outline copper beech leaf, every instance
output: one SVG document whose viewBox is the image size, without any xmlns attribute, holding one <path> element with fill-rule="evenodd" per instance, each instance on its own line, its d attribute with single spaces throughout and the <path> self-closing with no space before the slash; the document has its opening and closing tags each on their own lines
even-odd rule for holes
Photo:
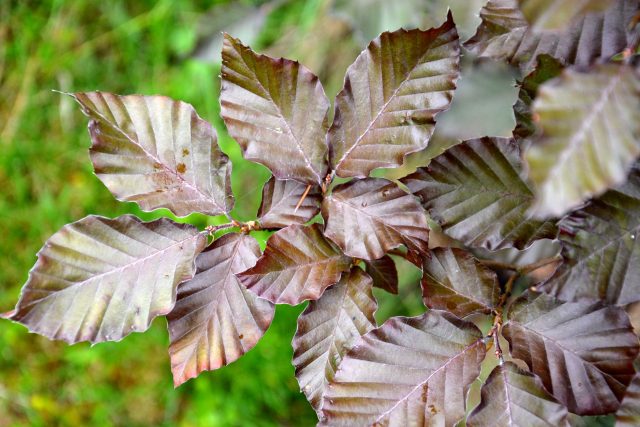
<svg viewBox="0 0 640 427">
<path fill-rule="evenodd" d="M 221 113 L 230 135 L 240 144 L 245 158 L 266 165 L 277 179 L 292 179 L 309 184 L 321 184 L 327 172 L 326 158 L 327 150 L 326 133 L 328 129 L 328 112 L 330 104 L 317 76 L 296 61 L 281 58 L 277 59 L 257 54 L 238 40 L 225 33 L 222 54 L 222 84 L 220 97 Z"/>
<path fill-rule="evenodd" d="M 320 212 L 321 193 L 318 186 L 313 185 L 305 195 L 308 185 L 292 180 L 279 180 L 273 177 L 263 186 L 262 199 L 258 214 L 258 219 L 262 228 L 283 228 L 293 223 L 303 224 L 307 222 Z M 301 199 L 302 203 L 298 206 Z"/>
<path fill-rule="evenodd" d="M 451 148 L 441 155 L 433 159 L 427 168 L 423 168 L 401 180 L 412 193 L 419 197 L 433 219 L 440 223 L 445 233 L 469 246 L 478 246 L 493 250 L 514 246 L 522 250 L 538 239 L 555 237 L 558 231 L 553 222 L 534 219 L 528 211 L 534 200 L 534 194 L 526 179 L 520 155 L 520 146 L 510 138 L 483 138 L 470 140 Z"/>
<path fill-rule="evenodd" d="M 363 336 L 343 359 L 333 381 L 329 385 L 323 403 L 321 425 L 340 426 L 381 425 L 388 426 L 433 425 L 454 426 L 465 414 L 465 403 L 469 386 L 479 376 L 481 363 L 486 352 L 482 334 L 474 324 L 461 320 L 448 312 L 430 310 L 421 316 L 412 318 L 395 317 Z"/>
<path fill-rule="evenodd" d="M 435 248 L 424 258 L 422 284 L 423 301 L 428 308 L 448 310 L 459 317 L 463 317 L 478 312 L 488 314 L 497 307 L 500 296 L 500 288 L 496 273 L 482 264 L 468 252 L 462 249 L 452 248 Z"/>
<path fill-rule="evenodd" d="M 230 233 L 218 238 L 203 252 L 196 259 L 197 273 L 192 279 L 180 285 L 178 289 L 177 302 L 172 312 L 167 316 L 170 339 L 169 351 L 174 381 L 176 387 L 205 370 L 214 370 L 233 362 L 243 355 L 256 345 L 270 325 L 275 311 L 274 304 L 259 298 L 239 283 L 234 274 L 253 266 L 260 255 L 260 247 L 254 238 L 246 234 Z"/>
<path fill-rule="evenodd" d="M 640 374 L 636 374 L 633 380 L 627 390 L 623 399 L 620 407 L 616 413 L 616 427 L 637 427 L 640 423 Z"/>
<path fill-rule="evenodd" d="M 338 176 L 364 178 L 375 168 L 401 166 L 405 155 L 425 148 L 434 131 L 437 114 L 449 108 L 459 73 L 460 49 L 458 35 L 450 12 L 447 20 L 441 27 L 425 31 L 419 30 L 401 30 L 383 33 L 369 44 L 347 71 L 344 87 L 337 96 L 335 117 L 329 133 L 331 166 Z"/>
<path fill-rule="evenodd" d="M 71 344 L 87 340 L 93 344 L 105 341 L 118 341 L 133 332 L 146 331 L 155 317 L 169 313 L 175 305 L 177 284 L 194 277 L 195 269 L 194 258 L 206 245 L 206 237 L 193 226 L 175 223 L 166 218 L 146 223 L 129 214 L 113 219 L 90 216 L 65 226 L 51 237 L 38 253 L 38 259 L 31 271 L 16 308 L 7 317 L 28 327 L 30 331 Z"/>
<path fill-rule="evenodd" d="M 588 74 L 568 69 L 558 78 L 543 84 L 533 105 L 533 111 L 541 131 L 540 137 L 536 138 L 526 154 L 526 159 L 530 167 L 530 176 L 537 189 L 537 201 L 534 208 L 538 216 L 560 216 L 589 198 L 603 193 L 608 187 L 624 182 L 631 166 L 640 153 L 640 72 L 633 67 L 609 64 L 595 67 Z"/>
<path fill-rule="evenodd" d="M 587 302 L 565 303 L 545 294 L 527 293 L 513 304 L 508 313 L 508 322 L 504 325 L 503 334 L 508 341 L 512 356 L 525 362 L 533 373 L 540 377 L 546 389 L 571 412 L 581 415 L 597 415 L 609 413 L 617 409 L 635 373 L 633 362 L 639 351 L 638 339 L 634 332 L 626 313 L 619 307 Z"/>
<path fill-rule="evenodd" d="M 595 301 L 602 300 L 609 304 L 626 305 L 640 300 L 640 163 L 637 162 L 628 178 L 628 182 L 608 192 L 562 219 L 559 224 L 561 231 L 560 237 L 564 262 L 556 272 L 540 289 L 565 301 Z"/>
<path fill-rule="evenodd" d="M 476 55 L 506 61 L 520 67 L 523 72 L 528 73 L 534 68 L 538 54 L 548 54 L 561 61 L 563 65 L 575 65 L 585 67 L 598 62 L 606 61 L 626 48 L 634 38 L 630 25 L 639 9 L 639 0 L 616 0 L 613 5 L 603 12 L 590 13 L 573 21 L 569 28 L 562 31 L 542 32 L 532 30 L 518 6 L 518 0 L 489 0 L 480 12 L 481 22 L 475 35 L 465 43 L 465 47 Z M 572 5 L 575 1 L 563 1 Z"/>
<path fill-rule="evenodd" d="M 332 240 L 349 256 L 367 260 L 373 260 L 381 258 L 390 250 L 403 244 L 422 253 L 428 249 L 428 226 L 425 212 L 415 197 L 405 192 L 394 183 L 380 178 L 368 178 L 363 180 L 355 180 L 335 187 L 330 195 L 324 198 L 322 204 L 322 215 L 325 221 L 325 235 Z"/>
<path fill-rule="evenodd" d="M 394 260 L 387 255 L 386 255 L 381 258 L 376 260 L 364 260 L 366 271 L 371 277 L 373 281 L 373 286 L 387 291 L 392 294 L 398 294 L 398 272 Z"/>
<path fill-rule="evenodd" d="M 466 425 L 470 427 L 568 427 L 567 417 L 568 413 L 566 408 L 560 404 L 550 395 L 545 391 L 539 378 L 520 368 L 514 362 L 508 362 L 495 367 L 482 387 L 481 392 L 481 402 L 468 417 Z"/>
<path fill-rule="evenodd" d="M 362 335 L 376 327 L 374 316 L 378 304 L 372 294 L 372 279 L 358 267 L 353 267 L 349 273 L 344 273 L 340 281 L 325 291 L 321 298 L 311 302 L 298 319 L 297 330 L 292 343 L 294 352 L 293 363 L 300 388 L 316 411 L 320 409 L 324 392 L 329 381 L 333 380 L 335 373 L 344 355 Z"/>
<path fill-rule="evenodd" d="M 603 12 L 617 0 L 582 0 L 578 1 L 556 0 L 518 0 L 519 6 L 524 16 L 533 30 L 561 30 L 567 28 L 570 23 L 576 19 L 589 13 L 596 12 Z"/>
<path fill-rule="evenodd" d="M 127 95 L 123 96 L 100 92 L 86 92 L 73 95 L 86 115 L 90 118 L 89 129 L 92 141 L 90 153 L 96 174 L 118 200 L 135 202 L 145 211 L 166 207 L 179 216 L 185 216 L 194 212 L 215 215 L 229 212 L 234 207 L 230 184 L 231 166 L 228 158 L 218 147 L 216 133 L 210 124 L 199 117 L 191 105 L 162 96 Z"/>
<path fill-rule="evenodd" d="M 339 281 L 342 272 L 350 270 L 351 260 L 323 236 L 320 224 L 314 224 L 310 226 L 292 225 L 278 231 L 270 237 L 263 255 L 259 258 L 255 266 L 243 272 L 236 274 L 241 283 L 259 296 L 272 302 L 296 305 L 306 300 L 316 300 L 322 295 L 325 289 Z"/>
</svg>

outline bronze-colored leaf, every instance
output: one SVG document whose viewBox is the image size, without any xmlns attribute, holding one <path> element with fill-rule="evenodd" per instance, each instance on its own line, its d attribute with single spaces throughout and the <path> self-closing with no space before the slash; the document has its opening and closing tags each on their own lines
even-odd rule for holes
<svg viewBox="0 0 640 427">
<path fill-rule="evenodd" d="M 303 224 L 307 222 L 320 212 L 321 193 L 319 187 L 314 185 L 307 191 L 308 185 L 292 180 L 279 180 L 273 177 L 263 186 L 262 199 L 258 214 L 259 222 L 262 228 L 283 228 L 292 224 Z M 302 204 L 298 205 L 304 196 Z"/>
<path fill-rule="evenodd" d="M 584 0 L 578 1 L 556 0 L 518 0 L 520 9 L 534 31 L 545 30 L 561 30 L 565 29 L 575 20 L 589 13 L 598 12 L 603 12 L 613 4 L 616 0 Z"/>
<path fill-rule="evenodd" d="M 342 272 L 350 270 L 351 259 L 344 254 L 323 236 L 320 224 L 314 224 L 310 226 L 292 225 L 280 230 L 269 238 L 265 251 L 258 260 L 255 266 L 236 275 L 242 284 L 259 296 L 272 302 L 296 305 L 306 300 L 315 300 L 319 298 L 326 288 L 339 281 Z"/>
<path fill-rule="evenodd" d="M 327 150 L 326 134 L 328 127 L 328 112 L 330 104 L 317 76 L 297 62 L 282 58 L 276 59 L 257 54 L 238 40 L 225 33 L 222 54 L 222 84 L 220 97 L 221 113 L 230 134 L 241 146 L 245 158 L 265 165 L 277 179 L 292 179 L 309 184 L 321 184 L 327 172 L 326 158 Z"/>
<path fill-rule="evenodd" d="M 347 71 L 344 87 L 336 98 L 336 110 L 334 122 L 329 132 L 331 166 L 340 177 L 367 177 L 373 169 L 381 167 L 396 167 L 401 165 L 405 155 L 425 148 L 434 131 L 436 115 L 449 107 L 459 73 L 459 63 L 460 49 L 458 35 L 450 12 L 447 20 L 441 27 L 425 31 L 417 30 L 401 30 L 383 33 L 369 44 Z"/>
<path fill-rule="evenodd" d="M 177 386 L 207 370 L 214 370 L 233 362 L 254 347 L 268 328 L 274 315 L 275 308 L 272 303 L 259 298 L 253 293 L 248 291 L 237 281 L 235 274 L 253 266 L 260 255 L 260 247 L 255 239 L 247 235 L 235 233 L 229 233 L 216 240 L 196 258 L 197 273 L 193 278 L 179 286 L 176 306 L 167 317 L 171 343 L 169 349 L 174 382 Z"/>
<path fill-rule="evenodd" d="M 386 255 L 381 258 L 376 260 L 364 260 L 367 273 L 370 275 L 373 281 L 373 286 L 387 291 L 392 294 L 398 294 L 398 272 L 394 260 L 387 255 Z"/>
<path fill-rule="evenodd" d="M 90 120 L 89 129 L 92 141 L 90 153 L 96 174 L 118 200 L 135 202 L 144 210 L 148 211 L 160 208 L 168 208 L 176 215 L 185 216 L 197 211 L 211 216 L 229 212 L 233 206 L 233 198 L 230 185 L 231 165 L 227 157 L 218 147 L 216 133 L 210 124 L 199 117 L 191 105 L 162 96 L 150 96 L 134 95 L 122 96 L 99 92 L 75 93 L 74 96 Z"/>
<path fill-rule="evenodd" d="M 415 197 L 399 188 L 395 183 L 379 178 L 369 178 L 362 180 L 356 180 L 335 187 L 330 195 L 324 198 L 322 205 L 322 215 L 325 221 L 325 234 L 339 246 L 347 255 L 361 259 L 374 260 L 382 257 L 390 250 L 403 244 L 412 249 L 424 253 L 428 248 L 428 225 L 426 219 L 426 213 Z"/>
<path fill-rule="evenodd" d="M 636 374 L 633 380 L 627 390 L 620 407 L 616 414 L 616 427 L 637 427 L 640 423 L 640 374 Z"/>
</svg>

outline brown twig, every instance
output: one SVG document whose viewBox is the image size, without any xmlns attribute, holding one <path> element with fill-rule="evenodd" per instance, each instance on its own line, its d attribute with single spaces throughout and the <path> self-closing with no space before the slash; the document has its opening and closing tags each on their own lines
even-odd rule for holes
<svg viewBox="0 0 640 427">
<path fill-rule="evenodd" d="M 295 207 L 294 212 L 295 214 L 304 201 L 312 187 L 312 186 L 310 183 L 306 188 L 300 199 Z"/>
</svg>

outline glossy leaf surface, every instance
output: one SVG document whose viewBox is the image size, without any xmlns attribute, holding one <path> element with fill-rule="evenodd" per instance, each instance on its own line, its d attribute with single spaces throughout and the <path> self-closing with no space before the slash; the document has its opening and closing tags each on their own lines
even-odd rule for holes
<svg viewBox="0 0 640 427">
<path fill-rule="evenodd" d="M 511 355 L 526 362 L 532 372 L 540 377 L 546 389 L 572 412 L 581 415 L 596 415 L 616 411 L 635 373 L 633 362 L 639 352 L 638 339 L 634 333 L 627 315 L 621 308 L 583 302 L 575 303 L 563 303 L 546 294 L 525 294 L 509 309 L 508 320 L 503 329 L 503 334 L 509 342 Z"/>
<path fill-rule="evenodd" d="M 307 188 L 307 184 L 303 184 L 293 180 L 279 180 L 273 177 L 263 186 L 262 199 L 258 214 L 258 219 L 262 228 L 283 228 L 291 224 L 303 224 L 307 222 L 320 212 L 321 193 L 319 187 L 314 184 L 304 198 L 301 205 L 296 209 Z"/>
<path fill-rule="evenodd" d="M 435 128 L 436 115 L 449 107 L 459 72 L 459 57 L 460 51 L 458 35 L 450 13 L 448 19 L 441 27 L 425 31 L 417 30 L 401 30 L 383 33 L 369 44 L 347 71 L 344 87 L 336 98 L 336 110 L 334 122 L 329 132 L 331 166 L 340 177 L 366 177 L 375 168 L 401 166 L 405 155 L 425 148 Z"/>
<path fill-rule="evenodd" d="M 160 208 L 167 208 L 180 217 L 196 212 L 212 215 L 217 215 L 231 211 L 233 204 L 230 182 L 231 166 L 228 158 L 218 147 L 216 133 L 210 124 L 199 117 L 191 105 L 162 96 L 148 96 L 134 95 L 122 96 L 99 92 L 75 93 L 74 96 L 90 120 L 89 129 L 92 141 L 90 153 L 96 174 L 118 200 L 135 202 L 144 210 L 148 211 Z"/>
<path fill-rule="evenodd" d="M 615 0 L 585 0 L 577 1 L 555 0 L 519 0 L 518 3 L 523 14 L 529 23 L 531 28 L 535 30 L 561 30 L 567 28 L 570 23 L 581 16 L 594 12 L 602 12 L 615 3 Z"/>
<path fill-rule="evenodd" d="M 567 410 L 545 391 L 540 380 L 529 372 L 521 369 L 513 362 L 507 362 L 503 365 L 496 366 L 487 379 L 481 390 L 481 402 L 467 418 L 467 427 L 553 427 L 567 426 Z"/>
<path fill-rule="evenodd" d="M 244 288 L 234 275 L 253 266 L 260 255 L 260 247 L 254 238 L 243 234 L 229 233 L 216 240 L 196 258 L 197 273 L 192 279 L 180 285 L 176 304 L 172 312 L 167 316 L 171 343 L 169 349 L 174 382 L 177 386 L 204 371 L 217 369 L 235 361 L 256 345 L 271 323 L 275 309 L 273 304 L 258 297 Z"/>
<path fill-rule="evenodd" d="M 277 232 L 270 237 L 263 255 L 258 260 L 255 266 L 236 275 L 242 284 L 259 296 L 272 302 L 296 305 L 306 300 L 315 300 L 319 298 L 326 288 L 339 281 L 342 272 L 349 270 L 351 259 L 344 254 L 323 236 L 320 224 L 314 224 L 310 226 L 292 225 Z"/>
<path fill-rule="evenodd" d="M 347 255 L 361 259 L 372 260 L 381 258 L 390 250 L 403 244 L 412 249 L 422 252 L 428 249 L 428 225 L 426 219 L 426 213 L 415 197 L 399 188 L 395 183 L 379 178 L 369 178 L 362 180 L 356 180 L 335 187 L 330 195 L 324 198 L 322 205 L 322 214 L 325 220 L 325 235 L 335 242 Z"/>
<path fill-rule="evenodd" d="M 192 226 L 161 219 L 146 223 L 129 214 L 114 219 L 91 216 L 65 226 L 51 237 L 39 252 L 37 262 L 31 271 L 16 308 L 7 317 L 28 327 L 30 331 L 72 344 L 82 341 L 94 343 L 119 340 L 133 332 L 146 331 L 155 317 L 169 313 L 175 305 L 177 284 L 193 277 L 195 270 L 194 259 L 207 242 L 205 236 Z"/>
<path fill-rule="evenodd" d="M 327 149 L 326 134 L 328 127 L 328 112 L 330 104 L 318 79 L 312 72 L 297 62 L 282 58 L 276 59 L 257 54 L 238 40 L 225 33 L 222 54 L 222 84 L 220 97 L 221 113 L 230 135 L 240 144 L 245 158 L 265 165 L 277 179 L 291 179 L 310 184 L 320 184 L 326 175 L 327 167 L 325 160 Z"/>
<path fill-rule="evenodd" d="M 300 388 L 316 411 L 320 409 L 324 392 L 329 381 L 333 380 L 335 373 L 344 355 L 362 335 L 376 327 L 374 316 L 378 304 L 372 294 L 372 280 L 361 268 L 353 267 L 349 273 L 344 273 L 339 283 L 327 289 L 320 299 L 311 302 L 298 319 L 296 333 L 293 340 L 293 363 L 296 369 L 296 375 Z"/>
<path fill-rule="evenodd" d="M 324 400 L 322 425 L 341 426 L 370 425 L 400 426 L 433 424 L 452 426 L 465 415 L 465 403 L 468 387 L 480 374 L 480 366 L 486 351 L 481 332 L 471 323 L 463 321 L 446 312 L 431 310 L 421 316 L 413 318 L 392 318 L 383 325 L 363 336 L 355 346 L 344 358 L 328 390 Z"/>
<path fill-rule="evenodd" d="M 605 65 L 594 68 L 590 73 L 582 73 L 570 70 L 565 71 L 560 78 L 549 81 L 540 87 L 532 109 L 543 134 L 536 139 L 526 154 L 530 169 L 530 176 L 537 188 L 538 200 L 534 208 L 540 216 L 559 216 L 577 206 L 590 197 L 601 194 L 609 187 L 624 181 L 632 164 L 640 154 L 640 73 L 630 66 Z"/>
<path fill-rule="evenodd" d="M 373 286 L 387 291 L 392 294 L 398 294 L 398 272 L 394 261 L 390 256 L 386 255 L 381 258 L 376 260 L 368 260 L 364 261 L 367 273 L 370 275 L 373 281 Z"/>
<path fill-rule="evenodd" d="M 448 310 L 459 317 L 463 317 L 476 312 L 488 314 L 498 305 L 500 294 L 500 288 L 496 273 L 483 265 L 466 250 L 454 248 L 435 248 L 424 258 L 422 282 L 421 280 L 423 300 L 428 308 Z"/>
<path fill-rule="evenodd" d="M 534 200 L 534 195 L 525 177 L 518 144 L 507 138 L 484 138 L 475 140 L 470 140 L 451 148 L 443 154 L 433 159 L 428 168 L 423 168 L 402 180 L 412 193 L 418 196 L 433 219 L 439 222 L 446 234 L 470 246 L 481 246 L 492 250 L 513 246 L 521 249 L 542 238 L 554 238 L 557 232 L 553 222 L 533 219 L 528 211 Z"/>
</svg>

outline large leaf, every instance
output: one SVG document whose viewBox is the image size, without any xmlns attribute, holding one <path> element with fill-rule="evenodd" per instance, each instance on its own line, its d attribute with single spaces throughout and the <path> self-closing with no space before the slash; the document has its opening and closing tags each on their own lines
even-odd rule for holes
<svg viewBox="0 0 640 427">
<path fill-rule="evenodd" d="M 640 423 L 640 374 L 637 373 L 627 390 L 621 405 L 616 414 L 616 427 L 637 427 Z"/>
<path fill-rule="evenodd" d="M 394 260 L 387 255 L 386 255 L 381 258 L 376 260 L 364 260 L 367 273 L 370 275 L 373 281 L 373 286 L 387 291 L 393 294 L 398 294 L 398 272 Z"/>
<path fill-rule="evenodd" d="M 313 407 L 318 411 L 322 403 L 322 397 L 329 381 L 333 380 L 336 371 L 344 355 L 362 335 L 376 327 L 374 315 L 378 305 L 373 296 L 371 278 L 359 268 L 353 267 L 350 273 L 345 273 L 339 283 L 326 290 L 320 299 L 310 302 L 307 308 L 298 319 L 298 327 L 292 343 L 294 351 L 293 362 L 300 387 Z"/>
<path fill-rule="evenodd" d="M 325 161 L 327 150 L 326 134 L 328 127 L 328 111 L 330 105 L 318 77 L 297 62 L 281 58 L 277 59 L 257 54 L 238 40 L 225 33 L 222 55 L 222 84 L 220 97 L 221 113 L 230 134 L 241 145 L 246 159 L 255 161 L 268 167 L 277 179 L 293 179 L 310 184 L 321 184 L 326 174 L 327 168 Z"/>
<path fill-rule="evenodd" d="M 540 380 L 530 373 L 521 369 L 513 362 L 508 362 L 494 368 L 481 389 L 481 402 L 467 418 L 467 427 L 500 427 L 504 426 L 513 427 L 517 426 L 535 427 L 568 426 L 567 419 L 567 410 L 545 391 Z"/>
<path fill-rule="evenodd" d="M 465 402 L 469 385 L 477 378 L 486 350 L 481 332 L 471 323 L 461 320 L 449 313 L 436 310 L 431 310 L 421 316 L 413 318 L 392 318 L 379 328 L 373 330 L 362 337 L 343 359 L 333 381 L 329 386 L 324 400 L 322 425 L 343 426 L 377 425 L 394 426 L 423 425 L 441 425 L 452 426 L 465 415 Z"/>
<path fill-rule="evenodd" d="M 482 21 L 474 37 L 465 42 L 465 47 L 478 56 L 504 60 L 518 66 L 525 72 L 531 71 L 539 54 L 548 54 L 558 59 L 565 65 L 574 64 L 583 67 L 598 62 L 605 61 L 622 51 L 633 40 L 633 33 L 628 28 L 639 8 L 639 0 L 616 0 L 615 4 L 604 12 L 592 13 L 574 21 L 568 29 L 561 31 L 540 33 L 530 28 L 518 5 L 518 0 L 489 0 L 480 14 Z M 562 3 L 575 3 L 566 0 Z"/>
<path fill-rule="evenodd" d="M 434 130 L 436 115 L 449 107 L 459 72 L 459 39 L 450 13 L 447 22 L 438 28 L 425 31 L 418 30 L 386 32 L 369 44 L 347 71 L 344 87 L 337 96 L 334 122 L 329 132 L 330 147 L 330 164 L 338 176 L 364 178 L 375 168 L 400 166 L 405 155 L 425 148 Z"/>
<path fill-rule="evenodd" d="M 640 164 L 635 164 L 627 183 L 606 193 L 598 199 L 594 200 L 581 209 L 564 218 L 560 223 L 564 262 L 555 274 L 541 289 L 563 300 L 573 301 L 582 300 L 594 301 L 603 300 L 609 304 L 626 305 L 640 300 Z"/>
<path fill-rule="evenodd" d="M 578 1 L 556 0 L 518 0 L 521 11 L 533 30 L 559 30 L 564 29 L 575 19 L 592 12 L 603 12 L 615 2 L 615 0 L 584 0 Z"/>
<path fill-rule="evenodd" d="M 488 314 L 497 307 L 500 296 L 500 288 L 496 273 L 483 265 L 468 252 L 462 249 L 452 248 L 435 248 L 425 258 L 423 268 L 422 284 L 423 302 L 430 308 L 448 310 L 460 317 L 479 312 Z"/>
<path fill-rule="evenodd" d="M 527 363 L 532 372 L 540 377 L 546 389 L 572 412 L 581 415 L 596 415 L 609 413 L 617 409 L 635 373 L 633 362 L 639 352 L 638 339 L 634 333 L 627 315 L 621 308 L 583 302 L 573 303 L 563 303 L 545 294 L 528 293 L 515 302 L 508 314 L 509 321 L 504 325 L 503 334 L 509 342 L 511 354 Z"/>
<path fill-rule="evenodd" d="M 230 182 L 231 164 L 218 147 L 216 133 L 210 124 L 199 117 L 191 105 L 162 96 L 144 96 L 138 95 L 120 96 L 108 93 L 90 92 L 73 94 L 85 114 L 90 118 L 89 129 L 92 140 L 90 152 L 96 174 L 118 200 L 136 202 L 144 210 L 167 208 L 180 217 L 196 212 L 213 215 L 229 212 L 233 206 Z"/>
<path fill-rule="evenodd" d="M 321 195 L 318 186 L 313 185 L 306 195 L 305 194 L 308 186 L 293 180 L 279 180 L 273 177 L 263 186 L 262 199 L 258 214 L 259 222 L 262 228 L 283 228 L 294 223 L 304 224 L 313 218 L 320 210 Z M 302 204 L 298 205 L 302 199 Z"/>
<path fill-rule="evenodd" d="M 319 298 L 326 288 L 339 281 L 342 272 L 349 270 L 351 259 L 344 254 L 323 236 L 320 224 L 314 224 L 310 226 L 292 225 L 277 232 L 269 238 L 264 254 L 259 258 L 255 266 L 236 275 L 242 284 L 261 297 L 275 303 L 283 303 L 293 305 L 299 304 L 305 300 L 315 300 Z"/>
<path fill-rule="evenodd" d="M 169 349 L 174 382 L 176 386 L 206 370 L 215 370 L 236 360 L 256 345 L 271 323 L 276 308 L 271 303 L 258 297 L 244 288 L 234 275 L 253 266 L 260 255 L 260 247 L 254 238 L 243 234 L 229 233 L 216 240 L 196 258 L 197 273 L 192 279 L 180 285 L 175 308 L 167 317 L 171 343 Z"/>
<path fill-rule="evenodd" d="M 31 271 L 15 310 L 5 317 L 28 326 L 29 330 L 53 339 L 59 339 L 71 344 L 82 341 L 98 342 L 119 340 L 131 333 L 145 331 L 155 317 L 169 313 L 175 305 L 177 284 L 194 277 L 195 269 L 194 259 L 206 243 L 206 236 L 190 225 L 177 224 L 165 218 L 145 223 L 130 214 L 113 219 L 91 216 L 65 226 L 51 237 L 39 252 L 37 262 Z"/>
<path fill-rule="evenodd" d="M 609 64 L 596 67 L 589 73 L 582 73 L 572 70 L 565 71 L 561 76 L 542 85 L 533 106 L 542 134 L 527 151 L 526 158 L 530 167 L 530 176 L 537 188 L 538 198 L 535 208 L 538 215 L 560 215 L 580 204 L 589 197 L 603 193 L 608 187 L 623 182 L 636 157 L 640 156 L 640 73 L 632 67 Z"/>
<path fill-rule="evenodd" d="M 371 260 L 381 258 L 390 250 L 404 244 L 409 248 L 422 252 L 428 250 L 428 225 L 426 219 L 426 213 L 415 197 L 399 188 L 395 183 L 379 178 L 369 178 L 362 180 L 356 180 L 337 186 L 330 195 L 324 198 L 322 205 L 322 214 L 326 223 L 325 234 L 342 248 L 345 254 L 357 258 Z"/>
<path fill-rule="evenodd" d="M 446 234 L 470 246 L 481 246 L 492 250 L 513 246 L 521 249 L 540 238 L 554 238 L 557 232 L 553 223 L 533 219 L 528 211 L 534 200 L 534 195 L 525 177 L 518 144 L 512 140 L 503 138 L 485 138 L 467 141 L 452 148 L 432 160 L 428 168 L 423 168 L 402 180 L 409 190 L 421 198 L 423 205 L 430 213 L 431 217 L 440 223 Z"/>
</svg>

